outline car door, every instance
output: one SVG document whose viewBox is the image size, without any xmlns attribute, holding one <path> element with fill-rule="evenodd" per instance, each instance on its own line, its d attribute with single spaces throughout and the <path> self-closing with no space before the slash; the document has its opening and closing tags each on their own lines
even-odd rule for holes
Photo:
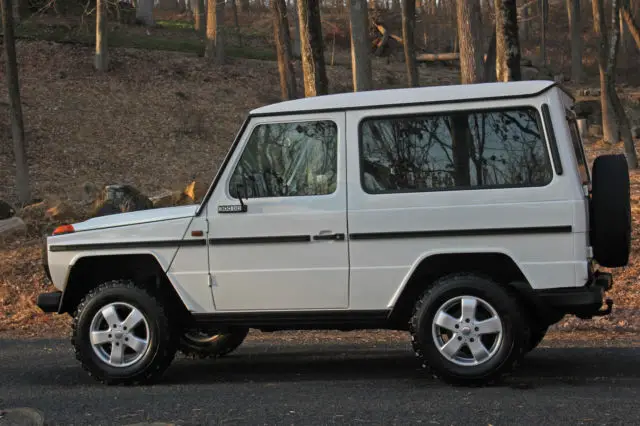
<svg viewBox="0 0 640 426">
<path fill-rule="evenodd" d="M 209 264 L 215 311 L 339 309 L 348 307 L 348 279 L 349 275 L 346 204 L 345 113 L 327 113 L 281 117 L 263 117 L 251 119 L 217 184 L 207 206 Z"/>
</svg>

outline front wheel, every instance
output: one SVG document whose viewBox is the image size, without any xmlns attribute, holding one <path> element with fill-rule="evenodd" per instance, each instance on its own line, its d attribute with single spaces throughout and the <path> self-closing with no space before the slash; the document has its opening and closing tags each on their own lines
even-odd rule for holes
<svg viewBox="0 0 640 426">
<path fill-rule="evenodd" d="M 111 281 L 99 286 L 84 297 L 77 308 L 72 326 L 72 340 L 77 358 L 87 372 L 101 382 L 108 384 L 139 384 L 151 382 L 160 377 L 173 360 L 177 349 L 176 334 L 171 327 L 163 306 L 154 296 L 144 289 L 137 287 L 132 281 Z"/>
<path fill-rule="evenodd" d="M 474 275 L 463 274 L 445 277 L 439 280 L 423 294 L 416 304 L 410 324 L 413 346 L 424 367 L 435 376 L 449 383 L 468 385 L 483 385 L 496 381 L 509 371 L 523 356 L 529 341 L 528 325 L 523 316 L 517 299 L 499 285 L 489 279 Z"/>
</svg>

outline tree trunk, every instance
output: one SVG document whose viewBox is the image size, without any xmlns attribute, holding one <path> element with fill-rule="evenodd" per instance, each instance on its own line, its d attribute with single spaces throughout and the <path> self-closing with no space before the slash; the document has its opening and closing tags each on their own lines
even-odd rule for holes
<svg viewBox="0 0 640 426">
<path fill-rule="evenodd" d="M 138 0 L 136 11 L 136 21 L 146 26 L 150 27 L 155 24 L 153 14 L 154 0 Z"/>
<path fill-rule="evenodd" d="M 21 104 L 14 31 L 12 4 L 11 0 L 2 0 L 2 26 L 4 35 L 3 40 L 5 57 L 6 77 L 9 99 L 9 113 L 11 122 L 12 138 L 14 150 L 14 155 L 16 163 L 16 185 L 19 201 L 23 204 L 27 204 L 31 199 L 29 177 L 26 150 L 26 144 L 24 138 L 24 128 Z"/>
<path fill-rule="evenodd" d="M 241 31 L 240 29 L 238 11 L 237 4 L 236 0 L 230 0 L 230 5 L 232 12 L 234 23 L 236 34 L 237 41 L 239 45 L 242 45 Z"/>
<path fill-rule="evenodd" d="M 319 0 L 298 0 L 298 17 L 300 28 L 301 54 L 304 80 L 305 97 L 323 95 L 328 94 L 328 81 L 325 68 L 323 43 L 319 4 Z"/>
<path fill-rule="evenodd" d="M 622 12 L 622 16 L 630 33 L 635 41 L 637 48 L 640 49 L 640 31 L 631 14 L 629 10 L 623 7 Z"/>
<path fill-rule="evenodd" d="M 486 82 L 493 82 L 497 80 L 496 71 L 496 31 L 494 27 L 485 58 L 483 74 Z"/>
<path fill-rule="evenodd" d="M 460 46 L 460 56 L 461 78 L 462 84 L 470 84 L 484 82 L 482 42 L 483 38 L 480 3 L 476 0 L 457 0 L 457 29 Z"/>
<path fill-rule="evenodd" d="M 291 45 L 288 20 L 287 15 L 286 0 L 271 0 L 274 17 L 274 35 L 278 60 L 278 65 L 280 77 L 281 95 L 283 100 L 295 99 L 297 97 L 296 84 L 291 54 Z"/>
<path fill-rule="evenodd" d="M 571 46 L 572 80 L 576 83 L 580 83 L 582 80 L 582 39 L 580 11 L 580 0 L 567 0 L 567 8 L 571 38 Z"/>
<path fill-rule="evenodd" d="M 632 169 L 638 168 L 638 161 L 630 126 L 626 113 L 616 91 L 615 82 L 615 78 L 617 59 L 617 54 L 620 42 L 620 0 L 612 0 L 612 24 L 611 35 L 606 68 L 607 83 L 612 103 L 618 123 L 621 136 L 623 140 L 628 167 Z"/>
<path fill-rule="evenodd" d="M 350 9 L 351 50 L 352 64 L 352 74 L 354 91 L 366 91 L 372 89 L 372 75 L 369 38 L 369 22 L 367 4 L 367 0 L 348 0 Z"/>
<path fill-rule="evenodd" d="M 194 0 L 193 4 L 194 6 L 193 10 L 194 22 L 194 28 L 197 34 L 201 36 L 205 34 L 206 27 L 205 14 L 205 7 L 204 0 Z"/>
<path fill-rule="evenodd" d="M 520 64 L 521 57 L 518 34 L 516 0 L 495 0 L 496 14 L 496 75 L 498 81 L 512 81 L 521 79 Z"/>
<path fill-rule="evenodd" d="M 548 11 L 549 9 L 548 4 L 548 0 L 538 0 L 538 8 L 539 14 L 541 21 L 541 29 L 540 34 L 541 38 L 540 43 L 540 59 L 543 66 L 547 66 L 546 47 L 546 43 L 548 15 Z"/>
<path fill-rule="evenodd" d="M 604 9 L 603 0 L 593 0 L 592 4 L 594 32 L 599 41 L 597 52 L 599 69 L 601 93 L 601 103 L 602 117 L 603 137 L 606 142 L 613 143 L 619 141 L 619 127 L 617 121 L 610 91 L 606 69 L 607 65 L 607 54 L 609 50 L 607 31 L 607 27 L 604 21 Z"/>
<path fill-rule="evenodd" d="M 293 12 L 291 17 L 293 22 L 294 30 L 292 37 L 292 54 L 294 58 L 301 58 L 300 28 L 298 14 L 298 0 L 293 0 Z"/>
<path fill-rule="evenodd" d="M 419 86 L 417 67 L 415 57 L 414 29 L 415 25 L 415 0 L 402 0 L 402 32 L 405 60 L 407 71 L 408 83 L 409 87 L 415 87 Z"/>
<path fill-rule="evenodd" d="M 530 36 L 530 24 L 529 19 L 530 15 L 529 11 L 530 7 L 528 4 L 529 0 L 523 0 L 525 4 L 522 10 L 522 22 L 520 26 L 520 39 L 524 41 L 528 40 Z"/>
<path fill-rule="evenodd" d="M 205 56 L 210 62 L 220 65 L 225 62 L 222 30 L 224 11 L 224 0 L 208 0 L 207 7 L 207 14 Z"/>
<path fill-rule="evenodd" d="M 97 0 L 96 7 L 96 37 L 95 58 L 94 63 L 96 70 L 103 72 L 108 71 L 108 56 L 107 39 L 108 35 L 107 22 L 106 0 Z"/>
</svg>

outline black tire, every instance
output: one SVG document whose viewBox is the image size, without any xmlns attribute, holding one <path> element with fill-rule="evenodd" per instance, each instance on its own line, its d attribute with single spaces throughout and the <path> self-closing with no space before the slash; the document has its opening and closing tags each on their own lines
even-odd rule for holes
<svg viewBox="0 0 640 426">
<path fill-rule="evenodd" d="M 180 351 L 187 355 L 201 358 L 212 357 L 222 357 L 230 353 L 239 347 L 244 341 L 249 332 L 249 328 L 239 328 L 223 333 L 209 333 L 203 332 L 202 338 L 193 335 L 193 332 L 187 332 L 183 333 L 180 339 Z"/>
<path fill-rule="evenodd" d="M 79 304 L 74 315 L 71 341 L 75 349 L 76 357 L 81 363 L 84 369 L 97 380 L 107 385 L 133 385 L 153 382 L 161 376 L 171 363 L 174 358 L 178 345 L 178 335 L 171 326 L 162 304 L 151 294 L 146 290 L 135 285 L 132 281 L 124 280 L 117 280 L 102 284 L 88 293 Z M 114 367 L 103 361 L 94 350 L 90 339 L 91 325 L 94 318 L 99 311 L 110 303 L 125 303 L 134 307 L 141 312 L 148 324 L 148 338 L 149 343 L 141 358 L 131 365 Z"/>
<path fill-rule="evenodd" d="M 542 341 L 546 335 L 548 327 L 542 328 L 532 328 L 530 334 L 529 343 L 525 352 L 530 352 L 536 348 Z"/>
<path fill-rule="evenodd" d="M 413 315 L 409 323 L 413 347 L 424 368 L 435 377 L 452 384 L 478 386 L 490 384 L 498 381 L 513 369 L 522 358 L 529 342 L 529 326 L 522 313 L 524 310 L 514 295 L 490 279 L 470 274 L 459 274 L 444 277 L 438 280 L 420 297 L 415 306 Z M 432 328 L 433 321 L 441 306 L 451 300 L 466 295 L 481 299 L 492 307 L 502 321 L 502 342 L 495 344 L 492 356 L 486 361 L 477 365 L 459 365 L 448 359 L 439 351 Z"/>
<path fill-rule="evenodd" d="M 596 158 L 593 165 L 592 174 L 592 194 L 590 202 L 590 238 L 595 260 L 603 267 L 619 267 L 627 265 L 631 247 L 631 219 L 630 196 L 630 183 L 628 167 L 624 155 L 603 155 Z"/>
</svg>

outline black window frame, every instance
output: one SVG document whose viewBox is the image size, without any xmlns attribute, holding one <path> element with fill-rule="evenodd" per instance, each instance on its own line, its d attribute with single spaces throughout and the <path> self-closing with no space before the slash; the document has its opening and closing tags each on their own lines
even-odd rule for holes
<svg viewBox="0 0 640 426">
<path fill-rule="evenodd" d="M 470 191 L 501 189 L 526 188 L 540 188 L 548 186 L 553 182 L 556 172 L 551 154 L 550 152 L 551 148 L 540 108 L 535 105 L 528 104 L 524 105 L 486 108 L 460 109 L 453 109 L 444 111 L 430 112 L 420 112 L 400 114 L 381 114 L 368 116 L 360 119 L 358 123 L 358 159 L 360 182 L 360 187 L 366 194 L 371 195 L 412 194 L 439 192 Z M 469 114 L 499 112 L 518 111 L 523 110 L 533 110 L 536 121 L 544 146 L 546 161 L 550 171 L 550 179 L 543 184 L 533 185 L 522 185 L 518 184 L 504 185 L 467 186 L 465 187 L 453 186 L 446 188 L 435 188 L 416 190 L 392 190 L 370 191 L 366 188 L 364 180 L 363 130 L 363 125 L 368 121 L 384 119 L 400 119 L 422 117 L 434 117 L 449 116 L 456 113 L 465 113 Z"/>
<path fill-rule="evenodd" d="M 227 176 L 224 191 L 226 196 L 230 199 L 235 200 L 239 200 L 239 198 L 233 196 L 231 190 L 231 183 L 236 170 L 249 144 L 251 137 L 258 127 L 265 125 L 316 122 L 328 121 L 334 124 L 336 128 L 336 184 L 333 192 L 325 194 L 301 195 L 268 196 L 260 197 L 248 197 L 255 200 L 303 197 L 322 197 L 335 195 L 338 191 L 340 167 L 339 168 L 340 138 L 340 124 L 333 118 L 326 118 L 294 120 L 270 121 L 266 121 L 260 122 L 260 117 L 258 117 L 258 122 L 251 126 L 247 125 L 238 141 L 239 154 L 237 158 L 233 163 L 229 163 L 228 166 L 231 170 Z"/>
</svg>

